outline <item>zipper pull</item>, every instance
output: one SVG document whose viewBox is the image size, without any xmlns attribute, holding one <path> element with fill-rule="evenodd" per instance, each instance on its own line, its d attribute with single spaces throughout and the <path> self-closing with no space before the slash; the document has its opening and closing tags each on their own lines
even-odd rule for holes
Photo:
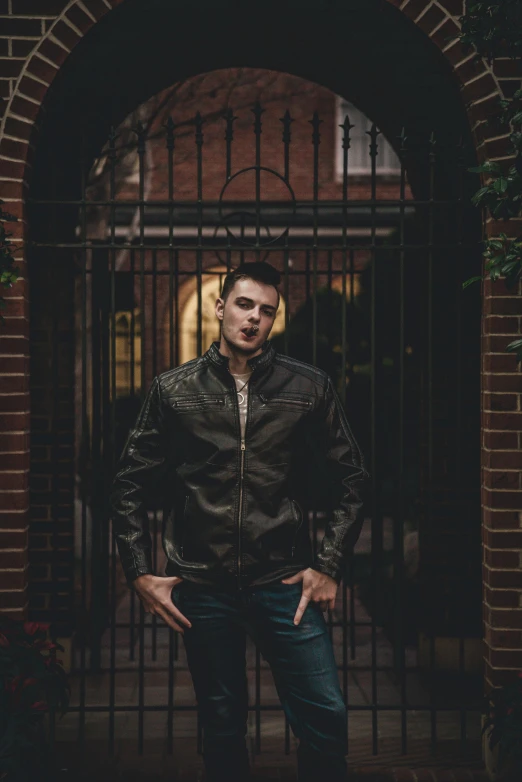
<svg viewBox="0 0 522 782">
<path fill-rule="evenodd" d="M 263 402 L 264 403 L 266 404 L 268 400 L 268 399 L 263 393 L 259 393 L 259 396 Z"/>
<path fill-rule="evenodd" d="M 245 451 L 246 449 L 245 445 L 245 441 L 243 438 L 241 441 L 241 451 Z"/>
</svg>

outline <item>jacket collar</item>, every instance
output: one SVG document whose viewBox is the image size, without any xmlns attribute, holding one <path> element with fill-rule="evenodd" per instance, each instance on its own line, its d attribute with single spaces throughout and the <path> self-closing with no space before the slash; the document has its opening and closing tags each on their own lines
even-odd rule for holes
<svg viewBox="0 0 522 782">
<path fill-rule="evenodd" d="M 263 344 L 261 353 L 247 360 L 249 367 L 254 371 L 268 367 L 273 362 L 276 352 L 271 343 L 268 340 Z M 215 365 L 228 370 L 229 366 L 229 357 L 219 353 L 219 341 L 214 341 L 205 354 L 206 358 Z"/>
</svg>

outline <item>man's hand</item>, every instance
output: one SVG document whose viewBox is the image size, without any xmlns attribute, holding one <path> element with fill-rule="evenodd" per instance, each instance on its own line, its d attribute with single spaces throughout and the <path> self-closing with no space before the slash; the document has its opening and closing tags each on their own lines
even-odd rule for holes
<svg viewBox="0 0 522 782">
<path fill-rule="evenodd" d="M 282 583 L 292 584 L 303 580 L 302 594 L 294 619 L 294 624 L 298 625 L 307 606 L 310 601 L 320 602 L 322 610 L 326 610 L 326 608 L 334 609 L 336 595 L 338 584 L 333 578 L 312 568 L 307 568 L 288 578 L 282 580 Z"/>
<path fill-rule="evenodd" d="M 132 583 L 146 612 L 161 616 L 170 627 L 183 635 L 184 631 L 179 623 L 192 627 L 190 622 L 173 603 L 171 597 L 172 589 L 184 579 L 180 577 L 160 577 L 150 574 L 139 575 Z"/>
</svg>

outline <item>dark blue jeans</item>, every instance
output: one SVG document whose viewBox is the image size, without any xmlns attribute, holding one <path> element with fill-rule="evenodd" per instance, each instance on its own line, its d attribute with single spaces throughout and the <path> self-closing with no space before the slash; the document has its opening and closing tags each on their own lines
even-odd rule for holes
<svg viewBox="0 0 522 782">
<path fill-rule="evenodd" d="M 279 698 L 293 732 L 298 739 L 297 764 L 299 782 L 326 780 L 330 782 L 345 782 L 347 775 L 347 713 L 340 687 L 334 654 L 325 619 L 318 603 L 310 601 L 298 626 L 292 624 L 302 591 L 302 582 L 295 584 L 280 583 L 234 592 L 213 591 L 205 587 L 184 581 L 172 589 L 173 602 L 192 623 L 192 628 L 185 628 L 183 639 L 203 730 L 203 756 L 207 782 L 246 782 L 249 777 L 249 761 L 246 743 L 248 698 L 245 654 L 247 632 L 270 666 Z"/>
</svg>

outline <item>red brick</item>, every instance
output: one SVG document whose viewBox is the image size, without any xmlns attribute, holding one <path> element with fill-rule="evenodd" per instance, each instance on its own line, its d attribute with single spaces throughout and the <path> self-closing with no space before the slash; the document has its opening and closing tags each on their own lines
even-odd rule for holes
<svg viewBox="0 0 522 782">
<path fill-rule="evenodd" d="M 483 485 L 490 489 L 505 489 L 516 490 L 521 489 L 520 484 L 520 476 L 519 472 L 515 470 L 511 471 L 493 470 L 485 469 L 484 474 Z"/>
<path fill-rule="evenodd" d="M 493 393 L 485 393 L 483 396 L 483 410 L 500 411 L 514 411 L 518 408 L 519 395 L 515 394 Z M 522 383 L 521 385 L 521 391 L 522 389 Z"/>
<path fill-rule="evenodd" d="M 428 35 L 439 25 L 446 16 L 446 15 L 441 9 L 436 6 L 432 6 L 428 10 L 417 23 L 417 26 L 421 29 Z"/>
<path fill-rule="evenodd" d="M 486 569 L 485 582 L 487 585 L 493 589 L 497 588 L 502 590 L 507 589 L 511 589 L 522 590 L 522 570 L 496 570 Z"/>
<path fill-rule="evenodd" d="M 518 375 L 500 375 L 485 374 L 481 377 L 484 390 L 491 391 L 521 392 L 522 387 L 522 378 Z"/>
<path fill-rule="evenodd" d="M 47 87 L 34 79 L 29 75 L 25 74 L 21 80 L 19 86 L 19 92 L 37 101 L 41 102 L 45 96 L 47 91 Z"/>
<path fill-rule="evenodd" d="M 40 106 L 18 95 L 13 100 L 11 106 L 11 111 L 17 115 L 32 120 L 36 118 L 40 110 Z"/>
<path fill-rule="evenodd" d="M 518 509 L 522 507 L 522 493 L 519 491 L 498 491 L 482 488 L 482 495 L 484 504 L 490 507 L 501 509 Z"/>
<path fill-rule="evenodd" d="M 453 20 L 449 19 L 431 36 L 431 40 L 435 42 L 440 49 L 444 49 L 450 42 L 458 37 L 460 32 L 459 28 Z M 447 53 L 443 54 L 447 57 Z M 458 58 L 463 60 L 463 57 Z"/>
<path fill-rule="evenodd" d="M 68 49 L 72 50 L 81 39 L 71 27 L 64 22 L 60 20 L 53 26 L 53 36 L 65 45 Z"/>
<path fill-rule="evenodd" d="M 496 76 L 500 78 L 520 78 L 522 75 L 522 63 L 520 60 L 507 58 L 498 58 L 493 61 L 493 70 Z"/>
<path fill-rule="evenodd" d="M 0 470 L 30 469 L 30 456 L 29 451 L 25 453 L 0 453 Z"/>
<path fill-rule="evenodd" d="M 5 589 L 13 590 L 12 589 L 24 590 L 27 584 L 27 570 L 16 571 L 0 572 L 0 590 Z"/>
<path fill-rule="evenodd" d="M 487 431 L 483 433 L 483 447 L 491 449 L 518 449 L 518 434 L 514 432 Z"/>
<path fill-rule="evenodd" d="M 474 122 L 488 119 L 493 116 L 498 115 L 500 108 L 499 104 L 500 96 L 499 94 L 495 94 L 484 100 L 474 103 L 470 106 L 468 111 L 471 118 Z"/>
<path fill-rule="evenodd" d="M 515 670 L 522 670 L 522 651 L 494 649 L 489 651 L 489 662 L 493 668 L 507 668 Z"/>
<path fill-rule="evenodd" d="M 67 3 L 63 0 L 13 0 L 12 4 L 13 10 L 13 14 L 18 15 L 41 16 L 55 16 L 59 15 Z"/>
<path fill-rule="evenodd" d="M 23 568 L 27 564 L 28 554 L 26 550 L 22 550 L 20 551 L 0 551 L 0 568 Z"/>
<path fill-rule="evenodd" d="M 520 79 L 499 79 L 498 82 L 499 86 L 505 98 L 513 98 L 515 92 L 520 89 Z"/>
<path fill-rule="evenodd" d="M 465 104 L 470 103 L 482 97 L 485 97 L 497 89 L 497 85 L 492 75 L 489 72 L 475 81 L 467 85 L 461 89 L 461 97 Z"/>
<path fill-rule="evenodd" d="M 25 161 L 28 149 L 28 142 L 20 142 L 5 138 L 4 137 L 0 143 L 0 155 L 12 158 L 18 161 L 26 162 Z M 12 208 L 10 212 L 14 212 Z"/>
<path fill-rule="evenodd" d="M 519 650 L 522 646 L 522 630 L 504 630 L 506 629 L 499 630 L 487 629 L 485 640 L 492 647 L 510 650 L 514 649 Z"/>
<path fill-rule="evenodd" d="M 34 54 L 28 62 L 27 67 L 27 72 L 30 76 L 32 74 L 50 85 L 55 78 L 58 68 L 51 65 L 47 62 L 39 57 L 37 53 Z"/>
<path fill-rule="evenodd" d="M 513 353 L 508 353 L 504 354 L 487 354 L 483 356 L 483 370 L 486 372 L 501 373 L 518 373 L 518 367 L 516 358 Z"/>
<path fill-rule="evenodd" d="M 92 15 L 99 21 L 109 10 L 103 1 L 104 0 L 89 0 L 86 6 Z"/>
<path fill-rule="evenodd" d="M 23 609 L 27 603 L 27 597 L 26 590 L 18 590 L 20 591 L 8 592 L 0 592 L 0 610 L 4 609 L 17 608 Z M 11 611 L 9 615 L 11 616 Z"/>
<path fill-rule="evenodd" d="M 0 505 L 3 511 L 18 510 L 25 510 L 28 505 L 28 492 L 22 491 L 17 492 L 3 491 L 0 495 Z"/>
<path fill-rule="evenodd" d="M 0 73 L 3 78 L 16 78 L 19 74 L 21 70 L 23 65 L 23 61 L 10 58 L 0 58 Z"/>
<path fill-rule="evenodd" d="M 444 51 L 444 55 L 453 67 L 454 67 L 464 59 L 468 56 L 469 52 L 466 52 L 459 39 L 457 35 L 452 45 Z M 431 37 L 434 38 L 435 36 Z"/>
<path fill-rule="evenodd" d="M 485 529 L 484 532 L 484 543 L 491 548 L 503 549 L 508 548 L 522 549 L 522 530 L 514 531 L 493 531 Z M 514 604 L 513 607 L 517 607 Z"/>
<path fill-rule="evenodd" d="M 89 16 L 88 16 L 77 6 L 73 6 L 67 11 L 66 16 L 74 25 L 80 32 L 85 33 L 93 26 L 93 23 Z"/>
<path fill-rule="evenodd" d="M 502 627 L 519 629 L 522 628 L 522 609 L 516 609 L 510 608 L 508 609 L 491 609 L 490 612 L 489 618 L 491 626 L 500 628 Z"/>
<path fill-rule="evenodd" d="M 489 467 L 493 469 L 501 469 L 522 470 L 522 451 L 505 452 L 491 452 L 489 456 Z"/>
<path fill-rule="evenodd" d="M 456 69 L 456 74 L 460 82 L 464 84 L 472 79 L 477 77 L 480 73 L 484 73 L 487 69 L 486 65 L 482 59 L 472 55 L 470 58 L 460 64 Z"/>
<path fill-rule="evenodd" d="M 0 473 L 0 490 L 25 490 L 28 486 L 28 476 L 26 472 L 12 472 Z"/>
<path fill-rule="evenodd" d="M 0 433 L 0 451 L 25 451 L 29 449 L 29 433 Z M 2 379 L 2 385 L 4 385 L 4 379 Z"/>
<path fill-rule="evenodd" d="M 39 54 L 40 54 L 52 62 L 59 66 L 63 63 L 68 54 L 64 49 L 47 38 L 40 46 L 38 50 Z"/>
<path fill-rule="evenodd" d="M 33 37 L 38 40 L 41 36 L 41 25 L 39 20 L 35 19 L 2 18 L 1 23 L 1 27 L 2 35 L 8 37 L 14 36 L 25 37 Z"/>
<path fill-rule="evenodd" d="M 504 568 L 509 569 L 518 568 L 520 564 L 520 552 L 509 550 L 497 550 L 484 547 L 484 561 L 487 566 L 494 568 Z"/>
<path fill-rule="evenodd" d="M 3 315 L 5 319 L 2 324 L 1 334 L 7 336 L 13 336 L 15 335 L 23 337 L 28 340 L 29 336 L 29 322 L 27 317 L 12 317 L 4 311 Z M 2 392 L 6 390 L 2 388 Z"/>
<path fill-rule="evenodd" d="M 522 431 L 522 413 L 518 412 L 486 412 L 484 415 L 484 426 L 488 429 L 515 431 Z"/>
<path fill-rule="evenodd" d="M 493 159 L 505 156 L 509 154 L 512 148 L 512 144 L 509 139 L 509 137 L 504 137 L 504 138 L 487 141 L 485 145 L 485 154 L 488 159 Z"/>
<path fill-rule="evenodd" d="M 458 17 L 462 16 L 464 12 L 463 7 L 464 5 L 463 0 L 439 0 L 439 5 L 443 6 L 451 15 Z"/>
<path fill-rule="evenodd" d="M 517 511 L 511 510 L 510 511 L 486 508 L 483 508 L 482 514 L 484 527 L 493 530 L 518 530 L 520 527 L 520 519 Z M 506 548 L 508 547 L 497 546 L 494 548 Z"/>
<path fill-rule="evenodd" d="M 409 0 L 409 2 L 402 8 L 402 12 L 406 15 L 411 19 L 416 19 L 422 11 L 426 9 L 429 4 L 429 0 Z"/>
<path fill-rule="evenodd" d="M 35 47 L 38 41 L 31 39 L 27 40 L 23 39 L 12 39 L 12 55 L 15 57 L 22 57 L 26 58 L 32 51 Z"/>
</svg>

